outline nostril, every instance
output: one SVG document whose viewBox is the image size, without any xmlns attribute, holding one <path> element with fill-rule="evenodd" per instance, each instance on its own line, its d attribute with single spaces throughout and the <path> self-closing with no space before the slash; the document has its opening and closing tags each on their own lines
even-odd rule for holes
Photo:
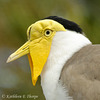
<svg viewBox="0 0 100 100">
<path fill-rule="evenodd" d="M 26 50 L 24 49 L 28 48 L 28 46 L 24 48 L 21 50 Z"/>
</svg>

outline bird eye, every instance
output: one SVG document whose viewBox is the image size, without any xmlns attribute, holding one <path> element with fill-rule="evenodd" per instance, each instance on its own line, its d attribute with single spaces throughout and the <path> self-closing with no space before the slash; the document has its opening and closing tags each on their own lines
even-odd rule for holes
<svg viewBox="0 0 100 100">
<path fill-rule="evenodd" d="M 46 30 L 45 32 L 45 36 L 50 36 L 52 31 L 50 30 Z"/>
</svg>

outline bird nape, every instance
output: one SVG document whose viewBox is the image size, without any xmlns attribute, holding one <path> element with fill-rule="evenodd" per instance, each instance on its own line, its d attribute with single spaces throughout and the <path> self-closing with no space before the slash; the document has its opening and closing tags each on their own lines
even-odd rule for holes
<svg viewBox="0 0 100 100">
<path fill-rule="evenodd" d="M 35 85 L 39 75 L 41 75 L 41 84 L 46 100 L 100 100 L 100 73 L 100 60 L 99 62 L 100 56 L 100 45 L 92 45 L 92 44 L 88 38 L 83 35 L 83 32 L 81 28 L 77 24 L 73 22 L 60 17 L 54 16 L 50 16 L 38 21 L 28 27 L 27 31 L 28 41 L 16 51 L 12 54 L 10 56 L 6 62 L 10 62 L 17 59 L 21 57 L 21 56 L 28 55 L 28 57 L 30 65 L 32 80 L 33 85 Z"/>
</svg>

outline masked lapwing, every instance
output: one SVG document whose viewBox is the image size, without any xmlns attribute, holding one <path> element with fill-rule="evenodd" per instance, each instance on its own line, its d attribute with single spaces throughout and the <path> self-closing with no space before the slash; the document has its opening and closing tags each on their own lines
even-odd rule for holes
<svg viewBox="0 0 100 100">
<path fill-rule="evenodd" d="M 50 16 L 48 17 L 43 19 L 36 22 L 30 26 L 29 27 L 27 31 L 28 41 L 16 51 L 8 58 L 7 62 L 10 62 L 22 56 L 27 54 L 28 56 L 29 61 L 30 65 L 32 79 L 33 85 L 35 85 L 39 75 L 41 76 L 41 84 L 46 100 L 100 100 L 100 45 L 92 45 L 92 44 L 89 39 L 85 36 L 84 37 L 84 33 L 80 27 L 75 23 L 71 21 L 55 16 Z"/>
</svg>

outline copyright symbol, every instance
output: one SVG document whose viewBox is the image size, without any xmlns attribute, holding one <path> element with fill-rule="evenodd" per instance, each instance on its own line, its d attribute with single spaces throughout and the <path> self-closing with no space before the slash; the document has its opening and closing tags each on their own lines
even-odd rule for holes
<svg viewBox="0 0 100 100">
<path fill-rule="evenodd" d="M 5 94 L 2 94 L 2 98 L 5 98 Z"/>
</svg>

